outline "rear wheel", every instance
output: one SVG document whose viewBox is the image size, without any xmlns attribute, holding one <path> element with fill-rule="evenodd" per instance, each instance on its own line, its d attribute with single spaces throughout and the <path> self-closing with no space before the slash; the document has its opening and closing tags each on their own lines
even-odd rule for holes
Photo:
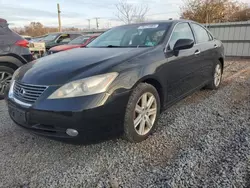
<svg viewBox="0 0 250 188">
<path fill-rule="evenodd" d="M 160 101 L 159 96 L 157 91 L 152 85 L 145 83 L 141 83 L 134 89 L 129 99 L 129 100 L 126 111 L 124 125 L 124 138 L 131 142 L 140 142 L 146 139 L 153 131 L 157 123 L 158 118 L 160 110 Z"/>
<path fill-rule="evenodd" d="M 13 69 L 9 67 L 4 66 L 0 66 L 0 99 L 3 99 L 6 91 L 8 90 L 8 87 L 12 78 L 13 72 L 14 74 L 14 69 Z"/>
<path fill-rule="evenodd" d="M 218 61 L 215 65 L 213 73 L 213 80 L 208 84 L 206 88 L 211 89 L 218 89 L 219 86 L 221 82 L 222 78 L 222 64 Z"/>
</svg>

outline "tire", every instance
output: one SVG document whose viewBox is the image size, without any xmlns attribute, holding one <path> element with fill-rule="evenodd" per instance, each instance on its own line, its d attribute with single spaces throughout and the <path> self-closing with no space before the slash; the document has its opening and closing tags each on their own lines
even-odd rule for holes
<svg viewBox="0 0 250 188">
<path fill-rule="evenodd" d="M 145 83 L 140 83 L 132 92 L 129 99 L 126 110 L 124 122 L 124 129 L 123 138 L 131 142 L 137 143 L 142 141 L 148 138 L 148 137 L 154 130 L 157 124 L 160 112 L 160 99 L 157 91 L 152 85 Z M 136 105 L 137 107 L 139 106 L 141 110 L 141 114 L 136 112 L 138 108 L 136 110 Z M 151 100 L 152 104 L 143 109 L 144 104 L 150 104 L 149 100 L 150 102 Z M 135 125 L 135 120 L 141 120 L 139 123 L 136 127 Z M 146 97 L 147 101 L 146 103 L 141 100 L 145 99 Z M 145 128 L 141 128 L 141 126 L 143 127 Z"/>
<path fill-rule="evenodd" d="M 5 95 L 7 92 L 9 87 L 8 87 L 7 83 L 9 83 L 15 70 L 9 67 L 4 66 L 0 66 L 0 100 L 3 99 L 4 99 Z M 4 81 L 5 82 L 1 82 L 4 80 L 8 77 L 11 76 L 10 79 L 6 79 L 8 80 L 8 82 Z M 2 74 L 4 74 L 4 79 L 2 79 Z"/>
<path fill-rule="evenodd" d="M 210 82 L 205 88 L 209 89 L 214 90 L 218 89 L 221 83 L 222 77 L 222 73 L 223 69 L 222 65 L 220 61 L 217 61 L 214 67 L 213 72 L 213 78 Z M 218 68 L 219 66 L 220 73 L 218 73 Z M 216 81 L 217 78 L 217 83 Z"/>
</svg>

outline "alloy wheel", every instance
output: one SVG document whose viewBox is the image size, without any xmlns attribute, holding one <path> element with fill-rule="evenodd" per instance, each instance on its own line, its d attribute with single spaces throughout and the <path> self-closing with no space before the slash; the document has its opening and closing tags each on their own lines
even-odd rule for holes
<svg viewBox="0 0 250 188">
<path fill-rule="evenodd" d="M 134 127 L 136 131 L 139 135 L 146 135 L 152 128 L 155 122 L 157 113 L 157 102 L 155 96 L 151 93 L 147 92 L 142 95 L 137 102 L 136 105 L 134 112 Z"/>
<path fill-rule="evenodd" d="M 12 74 L 10 73 L 1 71 L 0 74 L 0 97 L 2 94 L 3 96 L 7 87 L 10 83 L 12 78 Z"/>
<path fill-rule="evenodd" d="M 216 87 L 218 87 L 221 81 L 222 73 L 221 65 L 219 64 L 217 64 L 215 69 L 214 78 L 214 83 Z"/>
</svg>

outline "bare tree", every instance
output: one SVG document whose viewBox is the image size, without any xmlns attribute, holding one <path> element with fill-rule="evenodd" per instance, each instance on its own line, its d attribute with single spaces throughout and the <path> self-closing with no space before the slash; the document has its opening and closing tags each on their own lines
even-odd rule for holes
<svg viewBox="0 0 250 188">
<path fill-rule="evenodd" d="M 149 7 L 146 5 L 137 6 L 132 4 L 130 4 L 126 1 L 128 0 L 120 0 L 118 4 L 116 4 L 117 11 L 116 16 L 117 18 L 126 24 L 129 24 L 133 22 L 141 22 L 145 21 L 145 17 L 148 11 L 149 11 Z"/>
</svg>

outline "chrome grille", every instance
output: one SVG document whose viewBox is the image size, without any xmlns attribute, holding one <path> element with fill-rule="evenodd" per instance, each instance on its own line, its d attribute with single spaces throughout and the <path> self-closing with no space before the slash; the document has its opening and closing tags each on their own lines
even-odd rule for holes
<svg viewBox="0 0 250 188">
<path fill-rule="evenodd" d="M 36 85 L 26 84 L 15 81 L 14 88 L 13 87 L 14 98 L 15 98 L 23 102 L 30 104 L 34 103 L 41 95 L 47 88 L 47 86 Z"/>
</svg>

